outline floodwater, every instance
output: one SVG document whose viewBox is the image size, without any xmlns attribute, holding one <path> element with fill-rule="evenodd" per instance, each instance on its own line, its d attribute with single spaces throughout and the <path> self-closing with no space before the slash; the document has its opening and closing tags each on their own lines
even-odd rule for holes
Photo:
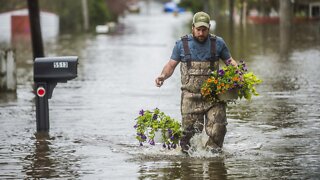
<svg viewBox="0 0 320 180">
<path fill-rule="evenodd" d="M 175 40 L 191 30 L 187 24 L 190 20 L 190 14 L 182 14 L 176 17 L 171 14 L 163 14 L 158 4 L 150 4 L 150 11 L 144 11 L 139 15 L 128 15 L 123 19 L 124 29 L 119 33 L 111 35 L 65 35 L 45 44 L 46 56 L 79 55 L 78 79 L 58 84 L 49 103 L 50 109 L 50 134 L 36 134 L 35 105 L 32 89 L 32 64 L 30 46 L 17 48 L 18 84 L 17 93 L 1 93 L 0 98 L 0 179 L 47 178 L 78 179 L 252 179 L 320 179 L 320 70 L 320 23 L 295 24 L 291 29 L 288 37 L 280 37 L 279 25 L 230 25 L 224 21 L 218 21 L 215 33 L 224 37 L 235 59 L 246 61 L 250 70 L 254 71 L 264 82 L 257 89 L 260 95 L 249 102 L 243 100 L 228 106 L 228 131 L 226 136 L 222 154 L 212 154 L 200 150 L 186 157 L 177 150 L 163 150 L 161 144 L 140 146 L 135 137 L 134 123 L 140 109 L 158 108 L 175 119 L 180 120 L 180 77 L 178 68 L 169 80 L 160 88 L 154 87 L 154 80 L 170 56 Z"/>
</svg>

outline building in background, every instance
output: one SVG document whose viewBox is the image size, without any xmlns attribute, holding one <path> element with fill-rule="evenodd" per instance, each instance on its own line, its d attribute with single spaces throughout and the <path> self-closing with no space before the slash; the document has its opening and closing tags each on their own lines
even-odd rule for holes
<svg viewBox="0 0 320 180">
<path fill-rule="evenodd" d="M 312 22 L 316 22 L 320 20 L 320 0 L 294 0 L 296 1 L 291 1 L 292 5 L 292 19 L 294 23 Z M 279 22 L 279 7 L 277 6 L 273 6 L 269 4 L 265 5 L 266 4 L 261 4 L 264 8 L 260 7 L 254 8 L 249 9 L 248 14 L 248 19 L 249 23 L 260 24 L 278 24 Z"/>
<path fill-rule="evenodd" d="M 26 39 L 30 38 L 30 25 L 28 13 L 28 9 L 19 9 L 21 10 L 17 10 L 5 12 L 0 14 L 0 43 L 2 42 L 9 43 L 18 39 L 22 38 Z M 59 33 L 59 16 L 53 13 L 45 11 L 40 11 L 40 22 L 41 26 L 42 36 L 44 40 L 48 40 L 57 37 Z"/>
</svg>

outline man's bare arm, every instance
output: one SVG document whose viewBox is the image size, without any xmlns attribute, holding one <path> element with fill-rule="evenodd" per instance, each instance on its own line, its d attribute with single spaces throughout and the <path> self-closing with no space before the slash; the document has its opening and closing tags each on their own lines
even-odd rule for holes
<svg viewBox="0 0 320 180">
<path fill-rule="evenodd" d="M 170 59 L 169 61 L 164 67 L 161 73 L 155 80 L 156 85 L 157 87 L 161 87 L 166 79 L 168 79 L 173 73 L 176 67 L 179 63 L 179 61 L 174 60 Z"/>
</svg>

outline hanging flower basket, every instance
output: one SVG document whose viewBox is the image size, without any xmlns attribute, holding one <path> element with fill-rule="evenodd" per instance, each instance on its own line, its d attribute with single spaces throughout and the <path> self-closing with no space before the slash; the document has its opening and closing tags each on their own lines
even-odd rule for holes
<svg viewBox="0 0 320 180">
<path fill-rule="evenodd" d="M 233 89 L 231 89 L 226 91 L 225 93 L 221 93 L 217 95 L 217 98 L 221 101 L 228 101 L 237 100 L 239 96 L 238 97 L 239 91 L 239 89 L 237 88 Z"/>
<path fill-rule="evenodd" d="M 174 150 L 179 144 L 179 142 L 182 136 L 181 124 L 179 122 L 162 112 L 157 108 L 152 111 L 148 110 L 141 110 L 138 117 L 136 119 L 137 123 L 133 126 L 136 130 L 136 138 L 139 142 L 142 147 L 144 142 L 149 142 L 150 145 L 155 145 L 157 140 L 161 142 L 163 147 L 169 149 L 173 148 Z"/>
<path fill-rule="evenodd" d="M 218 71 L 213 71 L 209 78 L 204 82 L 201 88 L 201 93 L 203 97 L 211 101 L 232 101 L 243 98 L 243 97 L 247 100 L 251 100 L 252 95 L 258 96 L 259 95 L 256 91 L 255 85 L 259 85 L 262 81 L 252 72 L 248 72 L 245 62 L 240 60 L 240 64 L 236 67 L 230 64 L 230 60 L 226 66 Z"/>
</svg>

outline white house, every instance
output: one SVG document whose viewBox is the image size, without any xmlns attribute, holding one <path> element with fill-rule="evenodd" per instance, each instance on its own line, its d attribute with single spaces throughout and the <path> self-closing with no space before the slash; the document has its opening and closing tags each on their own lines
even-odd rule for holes
<svg viewBox="0 0 320 180">
<path fill-rule="evenodd" d="M 12 37 L 13 37 L 12 30 L 13 24 L 12 20 L 14 16 L 24 17 L 25 16 L 26 17 L 21 19 L 27 19 L 28 17 L 28 9 L 19 9 L 21 10 L 17 10 L 1 13 L 0 16 L 0 42 L 10 42 Z M 53 13 L 45 11 L 40 11 L 40 19 L 41 29 L 43 40 L 45 40 L 56 37 L 59 33 L 59 16 Z M 28 29 L 25 31 L 30 31 L 30 28 Z"/>
</svg>

